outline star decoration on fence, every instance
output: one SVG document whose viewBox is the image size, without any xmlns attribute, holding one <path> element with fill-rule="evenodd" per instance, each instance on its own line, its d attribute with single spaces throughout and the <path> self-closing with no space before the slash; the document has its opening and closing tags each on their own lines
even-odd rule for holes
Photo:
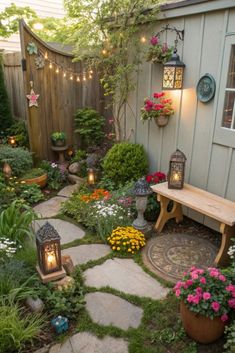
<svg viewBox="0 0 235 353">
<path fill-rule="evenodd" d="M 35 106 L 38 107 L 38 104 L 37 99 L 39 98 L 39 94 L 35 94 L 34 90 L 32 88 L 29 95 L 27 95 L 27 99 L 29 100 L 29 107 Z"/>
</svg>

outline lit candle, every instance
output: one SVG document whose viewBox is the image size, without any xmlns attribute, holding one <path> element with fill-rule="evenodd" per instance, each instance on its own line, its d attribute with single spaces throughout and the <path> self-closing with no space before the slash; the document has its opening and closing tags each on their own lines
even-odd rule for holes
<svg viewBox="0 0 235 353">
<path fill-rule="evenodd" d="M 173 180 L 175 181 L 179 181 L 180 179 L 180 177 L 178 173 L 176 171 L 173 175 Z"/>
<path fill-rule="evenodd" d="M 56 262 L 55 255 L 51 253 L 50 252 L 47 256 L 47 260 L 48 266 L 49 269 L 54 267 L 56 266 Z"/>
<path fill-rule="evenodd" d="M 13 146 L 14 146 L 16 142 L 15 137 L 11 136 L 9 138 L 9 143 Z"/>
<path fill-rule="evenodd" d="M 88 185 L 94 185 L 95 183 L 95 174 L 93 169 L 89 169 L 88 172 Z"/>
</svg>

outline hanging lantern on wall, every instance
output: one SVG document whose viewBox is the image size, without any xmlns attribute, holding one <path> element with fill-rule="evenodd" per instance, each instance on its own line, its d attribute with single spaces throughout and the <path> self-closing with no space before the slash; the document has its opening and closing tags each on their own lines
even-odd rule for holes
<svg viewBox="0 0 235 353">
<path fill-rule="evenodd" d="M 168 188 L 171 189 L 182 189 L 184 184 L 185 167 L 186 157 L 183 152 L 182 152 L 178 149 L 171 155 L 169 164 L 168 181 Z"/>
<path fill-rule="evenodd" d="M 38 259 L 38 263 L 37 270 L 41 278 L 43 283 L 55 280 L 61 278 L 63 278 L 66 274 L 62 266 L 61 260 L 61 256 L 60 237 L 58 233 L 54 227 L 50 223 L 46 222 L 36 233 L 36 240 Z"/>
<path fill-rule="evenodd" d="M 183 80 L 185 64 L 181 61 L 179 56 L 177 53 L 177 48 L 175 47 L 173 54 L 170 60 L 167 62 L 163 64 L 164 69 L 163 70 L 163 78 L 162 89 L 165 90 L 171 90 L 182 89 L 183 87 Z"/>
</svg>

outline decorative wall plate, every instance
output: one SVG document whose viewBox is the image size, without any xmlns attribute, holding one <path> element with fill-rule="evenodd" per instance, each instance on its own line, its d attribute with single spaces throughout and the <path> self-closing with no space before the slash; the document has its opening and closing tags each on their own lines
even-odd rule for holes
<svg viewBox="0 0 235 353">
<path fill-rule="evenodd" d="M 216 86 L 215 78 L 214 80 L 213 76 L 207 73 L 201 77 L 198 82 L 196 90 L 197 94 L 197 97 L 201 102 L 206 103 L 213 99 L 213 98 L 215 94 Z"/>
</svg>

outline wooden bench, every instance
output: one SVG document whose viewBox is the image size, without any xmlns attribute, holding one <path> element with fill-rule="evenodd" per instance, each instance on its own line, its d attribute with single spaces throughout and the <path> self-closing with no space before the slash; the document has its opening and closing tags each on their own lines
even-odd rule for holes
<svg viewBox="0 0 235 353">
<path fill-rule="evenodd" d="M 186 206 L 220 222 L 220 231 L 222 234 L 221 246 L 215 260 L 215 265 L 226 266 L 229 260 L 227 253 L 228 249 L 231 244 L 231 238 L 235 236 L 235 202 L 230 201 L 201 189 L 184 183 L 184 188 L 179 190 L 173 189 L 168 189 L 167 181 L 164 183 L 157 184 L 151 187 L 154 192 L 157 193 L 157 198 L 161 206 L 160 214 L 156 223 L 155 227 L 158 232 L 161 232 L 166 222 L 171 218 L 175 218 L 177 223 L 181 222 L 183 220 L 182 205 Z M 173 208 L 168 212 L 168 206 L 170 201 L 173 201 Z"/>
</svg>

